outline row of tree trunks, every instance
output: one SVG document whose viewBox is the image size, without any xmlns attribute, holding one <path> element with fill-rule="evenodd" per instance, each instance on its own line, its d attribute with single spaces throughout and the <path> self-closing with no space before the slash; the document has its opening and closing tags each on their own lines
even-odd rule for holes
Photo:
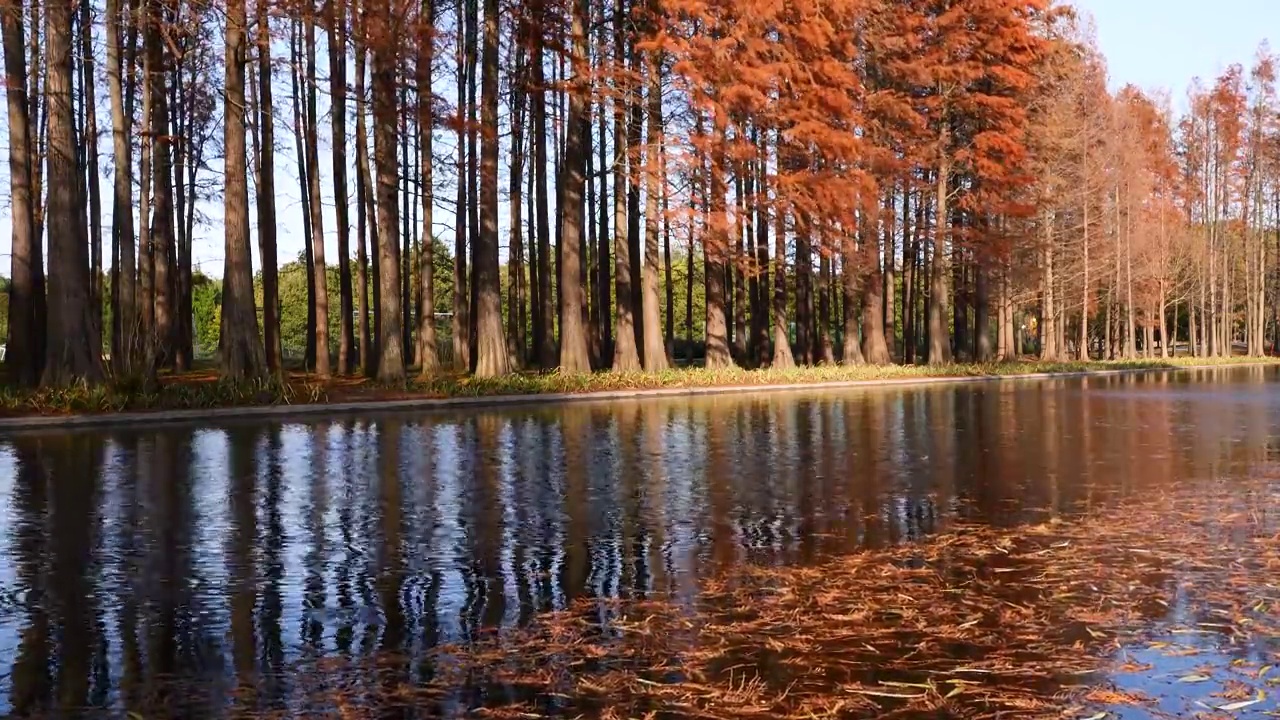
<svg viewBox="0 0 1280 720">
<path fill-rule="evenodd" d="M 203 178 L 212 107 L 222 111 L 224 254 L 218 354 L 230 378 L 284 373 L 277 238 L 275 112 L 289 109 L 300 186 L 308 301 L 304 364 L 320 377 L 357 372 L 399 382 L 411 364 L 432 378 L 449 348 L 455 370 L 501 376 L 517 367 L 661 371 L 673 361 L 682 263 L 687 362 L 695 362 L 694 294 L 703 298 L 708 367 L 1010 359 L 1030 350 L 1045 358 L 1170 354 L 1184 325 L 1193 353 L 1264 353 L 1274 260 L 1266 229 L 1280 214 L 1280 191 L 1263 156 L 1275 98 L 1262 63 L 1252 84 L 1229 72 L 1196 99 L 1177 131 L 1134 89 L 1085 97 L 1089 68 L 1072 66 L 1076 85 L 1004 88 L 1006 99 L 1070 97 L 1091 123 L 1076 137 L 1047 120 L 1039 103 L 1025 108 L 1036 131 L 1073 147 L 1049 153 L 1029 139 L 1037 207 L 1025 215 L 1001 215 L 985 196 L 1027 182 L 978 165 L 972 134 L 992 118 L 976 117 L 964 85 L 917 84 L 871 54 L 837 64 L 855 73 L 844 92 L 866 115 L 844 120 L 873 131 L 858 140 L 899 160 L 887 171 L 821 133 L 797 141 L 797 106 L 814 97 L 805 84 L 749 88 L 754 76 L 702 45 L 755 22 L 732 4 L 711 9 L 622 0 L 576 0 L 564 9 L 536 0 L 505 25 L 493 0 L 458 2 L 455 33 L 438 34 L 435 3 L 347 2 L 303 3 L 285 17 L 265 0 L 233 2 L 225 24 L 204 6 L 151 0 L 108 0 L 103 8 L 2 5 L 13 213 L 10 361 L 16 382 L 61 384 L 192 366 L 192 248 L 199 206 L 215 195 Z M 112 216 L 110 261 L 102 248 L 96 85 L 100 69 L 107 79 L 111 114 Z M 453 298 L 435 298 L 437 188 L 455 181 Z M 507 283 L 502 285 L 498 142 L 511 131 Z M 920 122 L 910 132 L 878 117 L 866 90 L 911 102 Z M 1037 44 L 1045 39 L 1003 10 L 975 6 L 964 11 Z M 457 132 L 456 177 L 438 178 L 436 132 Z M 318 116 L 317 22 L 327 51 L 330 112 Z M 257 315 L 248 198 L 252 170 L 263 314 Z M 434 66 L 456 61 L 456 104 L 434 94 Z M 109 369 L 99 346 L 105 294 L 112 311 Z M 957 38 L 920 38 L 940 68 Z M 452 313 L 451 348 L 437 347 L 436 309 Z M 840 210 L 814 189 L 843 175 Z M 892 27 L 900 19 L 870 7 L 843 11 Z M 272 28 L 288 32 L 289 56 L 273 58 Z M 352 266 L 348 174 L 355 183 L 355 262 Z M 1030 76 L 1044 69 L 1034 61 L 993 58 Z M 225 32 L 223 57 L 204 48 L 214 30 Z M 332 137 L 330 170 L 318 158 L 322 133 Z M 506 27 L 514 27 L 513 53 L 500 53 Z M 348 138 L 348 92 L 354 93 L 354 135 Z M 336 307 L 329 307 L 330 264 L 335 264 Z M 324 182 L 332 181 L 333 215 L 324 208 Z M 1088 43 L 1061 43 L 1055 49 L 1089 52 Z M 871 22 L 867 47 L 885 41 Z M 706 28 L 706 33 L 672 33 L 669 26 Z M 326 224 L 338 246 L 326 256 Z M 222 60 L 223 82 L 207 77 Z"/>
</svg>

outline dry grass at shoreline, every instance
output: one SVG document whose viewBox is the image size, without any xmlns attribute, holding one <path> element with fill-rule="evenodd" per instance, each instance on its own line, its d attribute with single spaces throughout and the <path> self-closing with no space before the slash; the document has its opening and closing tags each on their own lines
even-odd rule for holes
<svg viewBox="0 0 1280 720">
<path fill-rule="evenodd" d="M 343 402 L 374 402 L 390 400 L 579 394 L 596 392 L 785 385 L 803 386 L 823 383 L 938 378 L 1002 377 L 1045 374 L 1052 375 L 1121 370 L 1155 370 L 1197 366 L 1276 365 L 1278 359 L 1234 357 L 1043 363 L 1038 361 L 981 364 L 858 366 L 825 366 L 779 370 L 770 369 L 742 370 L 674 369 L 658 373 L 521 373 L 488 380 L 462 375 L 445 375 L 428 380 L 414 379 L 396 387 L 379 384 L 365 378 L 347 377 L 322 381 L 307 373 L 294 372 L 281 379 L 237 384 L 220 380 L 215 372 L 206 370 L 162 377 L 158 387 L 144 388 L 138 384 L 29 390 L 0 386 L 0 416 L 84 414 Z"/>
<path fill-rule="evenodd" d="M 1120 647 L 1147 647 L 1151 631 L 1170 621 L 1175 603 L 1226 639 L 1259 643 L 1280 635 L 1280 536 L 1276 535 L 1279 505 L 1273 480 L 1258 480 L 1245 487 L 1203 486 L 1132 502 L 1073 521 L 1053 522 L 1014 531 L 962 526 L 921 544 L 853 555 L 811 569 L 746 568 L 707 584 L 694 608 L 659 602 L 584 602 L 569 611 L 540 616 L 525 630 L 495 632 L 468 646 L 443 646 L 429 652 L 430 680 L 407 678 L 409 659 L 385 655 L 368 664 L 331 661 L 315 671 L 328 689 L 299 688 L 298 703 L 344 718 L 376 717 L 400 706 L 414 716 L 556 717 L 809 718 L 1087 718 L 1116 705 L 1139 705 L 1158 718 L 1151 699 L 1107 686 L 1107 673 L 1160 673 L 1159 669 L 1117 660 Z M 1208 700 L 1205 717 L 1232 717 L 1217 707 L 1268 709 L 1269 682 L 1262 669 L 1253 685 L 1233 680 L 1231 694 Z"/>
</svg>

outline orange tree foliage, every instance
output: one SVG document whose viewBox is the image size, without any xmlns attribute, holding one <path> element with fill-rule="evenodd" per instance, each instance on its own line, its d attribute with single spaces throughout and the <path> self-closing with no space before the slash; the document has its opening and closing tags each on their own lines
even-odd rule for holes
<svg viewBox="0 0 1280 720">
<path fill-rule="evenodd" d="M 712 119 L 703 133 L 691 132 L 688 139 L 697 163 L 723 156 L 727 163 L 750 159 L 769 163 L 771 196 L 763 199 L 803 228 L 854 231 L 861 211 L 875 211 L 880 193 L 898 183 L 923 181 L 944 156 L 960 182 L 961 206 L 968 213 L 1000 212 L 1013 187 L 1028 181 L 1021 169 L 1025 154 L 1026 94 L 1035 86 L 1034 66 L 1046 43 L 1034 30 L 1035 18 L 1046 11 L 1046 0 L 972 0 L 961 2 L 930 0 L 662 0 L 659 44 L 675 58 L 673 69 L 693 108 Z M 757 145 L 743 141 L 755 128 L 778 140 L 772 159 L 760 156 Z M 815 238 L 828 254 L 838 251 L 840 238 L 827 231 Z M 728 167 L 713 167 L 712 172 L 728 173 Z"/>
</svg>

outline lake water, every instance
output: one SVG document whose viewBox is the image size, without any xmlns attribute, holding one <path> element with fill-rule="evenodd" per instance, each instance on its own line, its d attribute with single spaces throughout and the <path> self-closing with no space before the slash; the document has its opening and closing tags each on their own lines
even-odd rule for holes
<svg viewBox="0 0 1280 720">
<path fill-rule="evenodd" d="M 1176 483 L 1242 477 L 1276 457 L 1280 394 L 1278 370 L 1256 367 L 1024 381 L 671 399 L 432 414 L 400 414 L 0 436 L 0 712 L 17 715 L 217 717 L 246 686 L 261 707 L 282 707 L 298 682 L 297 663 L 395 653 L 412 658 L 441 643 L 464 642 L 489 627 L 513 627 L 584 597 L 693 599 L 702 580 L 740 564 L 810 564 L 835 554 L 919 539 L 958 521 L 1008 526 L 1077 513 Z"/>
</svg>

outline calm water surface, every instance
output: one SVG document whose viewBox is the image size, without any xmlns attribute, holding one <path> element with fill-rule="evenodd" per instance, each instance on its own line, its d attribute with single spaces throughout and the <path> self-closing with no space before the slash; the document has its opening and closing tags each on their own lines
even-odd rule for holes
<svg viewBox="0 0 1280 720">
<path fill-rule="evenodd" d="M 412 657 L 442 642 L 465 641 L 487 627 L 510 627 L 583 597 L 694 597 L 700 579 L 741 563 L 800 564 L 863 548 L 917 539 L 958 520 L 1007 526 L 1080 511 L 1172 483 L 1241 477 L 1277 455 L 1273 429 L 1280 420 L 1280 377 L 1274 369 L 1248 368 L 1070 379 L 632 402 L 455 414 L 381 415 L 299 422 L 173 426 L 101 432 L 0 435 L 0 712 L 13 715 L 73 713 L 97 717 L 143 713 L 166 686 L 184 689 L 164 702 L 165 715 L 217 717 L 238 687 L 255 686 L 262 704 L 289 695 L 295 663 L 329 657 L 357 658 L 391 650 Z"/>
</svg>

